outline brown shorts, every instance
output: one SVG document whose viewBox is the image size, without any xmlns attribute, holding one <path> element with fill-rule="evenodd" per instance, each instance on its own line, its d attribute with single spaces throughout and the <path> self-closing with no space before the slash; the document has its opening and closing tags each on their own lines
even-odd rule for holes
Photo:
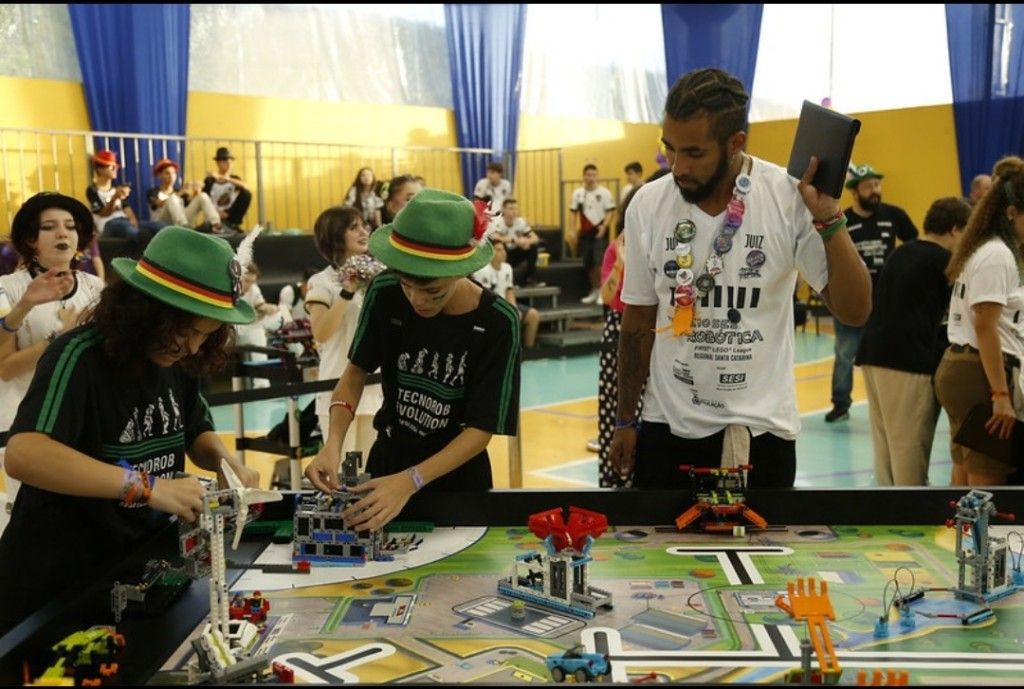
<svg viewBox="0 0 1024 689">
<path fill-rule="evenodd" d="M 953 351 L 947 348 L 935 374 L 935 388 L 937 397 L 949 416 L 951 438 L 955 437 L 970 411 L 977 405 L 989 403 L 991 399 L 990 387 L 980 360 L 979 353 L 975 350 Z M 1016 471 L 1016 467 L 955 443 L 951 442 L 952 462 L 970 474 L 1010 475 Z"/>
</svg>

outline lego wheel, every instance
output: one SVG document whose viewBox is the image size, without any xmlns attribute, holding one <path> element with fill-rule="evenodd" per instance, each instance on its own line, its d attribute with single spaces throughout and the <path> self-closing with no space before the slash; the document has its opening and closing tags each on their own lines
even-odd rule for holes
<svg viewBox="0 0 1024 689">
<path fill-rule="evenodd" d="M 560 683 L 564 681 L 566 676 L 564 670 L 560 667 L 556 667 L 551 670 L 552 679 L 557 683 Z"/>
<path fill-rule="evenodd" d="M 576 670 L 574 675 L 576 683 L 584 683 L 589 682 L 590 678 L 586 670 L 582 668 Z"/>
</svg>

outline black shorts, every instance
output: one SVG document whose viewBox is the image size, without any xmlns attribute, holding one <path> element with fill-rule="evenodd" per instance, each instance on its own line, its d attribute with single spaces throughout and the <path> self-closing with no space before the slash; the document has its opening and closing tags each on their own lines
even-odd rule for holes
<svg viewBox="0 0 1024 689">
<path fill-rule="evenodd" d="M 699 467 L 720 467 L 725 430 L 704 438 L 686 439 L 672 434 L 667 424 L 646 422 L 642 424 L 638 434 L 633 487 L 651 489 L 689 489 L 689 476 L 678 469 L 679 465 L 687 464 Z M 751 438 L 749 463 L 754 466 L 748 475 L 748 487 L 792 487 L 794 483 L 796 459 L 795 440 L 786 440 L 767 432 Z"/>
<path fill-rule="evenodd" d="M 420 442 L 405 439 L 397 440 L 387 437 L 386 433 L 379 433 L 369 453 L 366 468 L 373 478 L 401 472 L 433 455 L 445 446 L 447 442 L 425 440 Z M 423 488 L 424 491 L 444 491 L 489 490 L 493 488 L 493 480 L 488 452 L 484 450 L 453 471 L 432 481 Z"/>
</svg>

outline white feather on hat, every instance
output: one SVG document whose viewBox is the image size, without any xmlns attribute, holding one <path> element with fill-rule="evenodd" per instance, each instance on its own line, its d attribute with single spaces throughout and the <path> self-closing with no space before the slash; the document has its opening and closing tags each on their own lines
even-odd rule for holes
<svg viewBox="0 0 1024 689">
<path fill-rule="evenodd" d="M 235 253 L 236 258 L 244 273 L 244 271 L 253 260 L 253 245 L 256 239 L 263 230 L 262 226 L 256 225 L 242 241 L 238 246 Z"/>
</svg>

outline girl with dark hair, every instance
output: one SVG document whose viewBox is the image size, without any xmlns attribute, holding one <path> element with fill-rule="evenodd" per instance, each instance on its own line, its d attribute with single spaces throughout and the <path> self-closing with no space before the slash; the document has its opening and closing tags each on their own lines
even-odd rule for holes
<svg viewBox="0 0 1024 689">
<path fill-rule="evenodd" d="M 986 424 L 987 433 L 1008 442 L 1016 420 L 1024 418 L 1024 403 L 1020 390 L 1021 358 L 1024 353 L 1024 262 L 1021 255 L 1024 238 L 1024 160 L 1012 155 L 999 161 L 993 171 L 994 183 L 973 210 L 961 240 L 949 264 L 947 275 L 954 284 L 949 309 L 948 339 L 950 343 L 936 371 L 936 393 L 949 418 L 951 437 L 955 437 L 972 409 L 979 405 L 991 403 L 991 416 Z M 953 442 L 951 485 L 1002 485 L 1016 469 L 1014 465 Z"/>
<path fill-rule="evenodd" d="M 318 377 L 321 381 L 338 378 L 346 366 L 367 284 L 360 280 L 350 263 L 353 257 L 362 256 L 371 261 L 367 255 L 369 231 L 358 210 L 348 207 L 334 207 L 323 211 L 314 224 L 314 238 L 318 251 L 330 265 L 309 278 L 305 306 L 320 354 Z M 367 387 L 355 413 L 354 432 L 348 434 L 342 447 L 342 453 L 357 450 L 368 453 L 376 435 L 371 421 L 383 400 L 380 384 Z M 331 400 L 331 391 L 317 394 L 316 411 L 325 442 L 330 429 L 329 407 Z"/>
<path fill-rule="evenodd" d="M 361 211 L 363 219 L 372 231 L 382 224 L 381 211 L 384 201 L 377 192 L 378 185 L 373 170 L 368 167 L 363 167 L 359 171 L 348 191 L 343 204 Z"/>
<path fill-rule="evenodd" d="M 19 209 L 12 222 L 11 241 L 21 258 L 21 268 L 0 278 L 0 393 L 0 431 L 6 432 L 10 427 L 19 404 L 28 389 L 38 362 L 44 351 L 54 338 L 73 326 L 80 313 L 98 300 L 103 284 L 100 278 L 77 270 L 79 253 L 93 241 L 95 233 L 93 219 L 87 208 L 77 200 L 57 193 L 43 192 L 32 197 Z M 4 482 L 8 497 L 0 500 L 0 512 L 7 513 L 6 507 L 18 492 L 19 482 L 7 475 Z M 0 448 L 0 467 L 3 467 L 4 451 Z"/>
<path fill-rule="evenodd" d="M 384 204 L 381 210 L 381 222 L 386 225 L 392 223 L 396 215 L 422 188 L 422 184 L 414 175 L 404 174 L 395 177 L 388 182 L 385 193 Z"/>
<path fill-rule="evenodd" d="M 0 608 L 0 636 L 67 587 L 90 584 L 116 558 L 151 534 L 171 514 L 192 523 L 202 510 L 203 487 L 195 477 L 174 478 L 185 469 L 186 452 L 198 468 L 218 472 L 223 458 L 246 486 L 258 486 L 257 473 L 234 461 L 215 431 L 196 376 L 223 364 L 232 324 L 253 321 L 253 308 L 240 299 L 241 267 L 226 241 L 180 227 L 167 227 L 154 238 L 139 261 L 118 257 L 112 264 L 122 281 L 105 289 L 86 323 L 57 338 L 43 355 L 11 427 L 6 460 L 9 474 L 24 483 L 13 506 L 10 523 L 0 540 L 0 590 L 7 593 Z M 49 537 L 59 536 L 57 547 Z"/>
</svg>

